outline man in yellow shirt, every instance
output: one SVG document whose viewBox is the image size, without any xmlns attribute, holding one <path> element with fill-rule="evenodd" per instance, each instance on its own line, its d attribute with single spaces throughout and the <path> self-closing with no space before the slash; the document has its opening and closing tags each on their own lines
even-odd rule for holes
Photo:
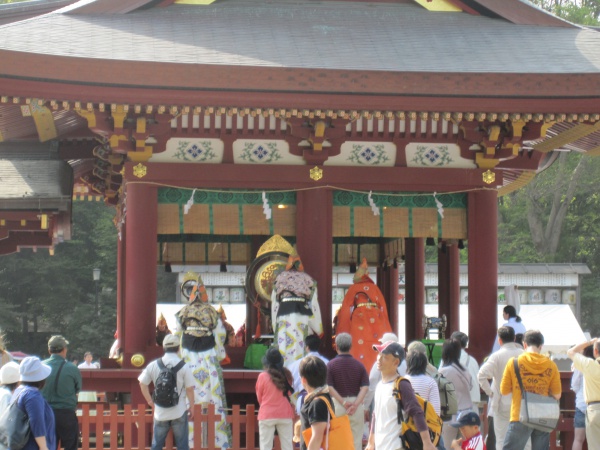
<svg viewBox="0 0 600 450">
<path fill-rule="evenodd" d="M 525 333 L 523 341 L 525 352 L 517 357 L 518 365 L 523 385 L 526 391 L 542 395 L 552 396 L 559 401 L 562 390 L 559 371 L 555 363 L 541 353 L 544 340 L 542 333 L 537 330 L 530 330 Z M 512 400 L 510 414 L 510 422 L 504 443 L 503 450 L 523 450 L 530 436 L 531 438 L 532 450 L 548 450 L 550 433 L 531 428 L 521 423 L 519 419 L 522 395 L 516 375 L 513 362 L 515 358 L 511 358 L 505 368 L 500 387 L 500 391 L 502 395 L 512 394 Z"/>
<path fill-rule="evenodd" d="M 583 373 L 584 380 L 584 398 L 587 404 L 586 415 L 586 437 L 589 449 L 593 449 L 600 448 L 600 342 L 598 337 L 575 346 L 568 350 L 567 355 L 573 362 L 573 367 Z M 582 353 L 584 349 L 593 344 L 593 355 L 595 360 L 585 357 Z"/>
</svg>

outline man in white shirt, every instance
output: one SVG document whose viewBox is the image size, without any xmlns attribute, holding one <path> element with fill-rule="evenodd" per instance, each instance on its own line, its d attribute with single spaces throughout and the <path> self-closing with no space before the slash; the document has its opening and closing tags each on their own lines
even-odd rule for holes
<svg viewBox="0 0 600 450">
<path fill-rule="evenodd" d="M 293 384 L 294 393 L 291 398 L 296 407 L 298 414 L 300 410 L 301 402 L 298 401 L 299 395 L 303 389 L 300 378 L 299 369 L 299 365 L 303 358 L 295 361 L 288 366 L 288 369 L 291 373 L 294 381 Z M 317 335 L 311 334 L 304 340 L 305 348 L 308 349 L 308 353 L 303 357 L 310 356 L 315 356 L 321 359 L 326 365 L 330 360 L 321 355 L 318 351 L 321 341 Z"/>
<path fill-rule="evenodd" d="M 377 361 L 370 370 L 369 377 L 369 390 L 363 402 L 366 411 L 370 410 L 374 397 L 376 387 L 382 377 L 381 372 L 377 366 Z M 399 339 L 394 333 L 389 332 L 384 334 L 380 340 L 381 345 L 389 342 L 394 342 L 398 343 Z M 406 375 L 406 370 L 407 366 L 404 358 L 397 369 L 399 375 L 402 376 Z"/>
<path fill-rule="evenodd" d="M 142 393 L 147 402 L 154 410 L 154 426 L 151 450 L 162 450 L 169 430 L 172 429 L 177 450 L 189 450 L 189 443 L 188 418 L 193 420 L 194 394 L 194 378 L 190 368 L 187 364 L 180 365 L 176 373 L 176 381 L 178 397 L 178 403 L 170 407 L 156 405 L 149 391 L 149 384 L 153 382 L 156 390 L 156 383 L 161 371 L 159 360 L 168 368 L 172 370 L 176 368 L 182 360 L 178 356 L 180 341 L 176 335 L 167 335 L 163 341 L 164 356 L 150 363 L 138 378 Z M 189 409 L 186 405 L 186 397 L 189 405 Z M 184 390 L 186 395 L 183 395 Z"/>
<path fill-rule="evenodd" d="M 503 326 L 498 329 L 498 334 L 499 350 L 493 353 L 482 366 L 478 373 L 477 379 L 482 390 L 487 394 L 490 399 L 488 413 L 488 417 L 493 417 L 493 427 L 495 435 L 497 449 L 502 449 L 510 420 L 510 413 L 512 398 L 512 393 L 503 397 L 500 393 L 500 384 L 507 364 L 510 359 L 523 353 L 523 349 L 519 345 L 514 342 L 515 338 L 514 328 Z M 529 449 L 531 444 L 528 442 L 525 448 Z M 493 380 L 491 384 L 488 380 Z"/>
<path fill-rule="evenodd" d="M 396 379 L 399 377 L 398 367 L 404 359 L 405 354 L 401 345 L 396 342 L 390 341 L 382 345 L 373 347 L 379 354 L 376 364 L 382 375 L 381 381 L 377 385 L 375 395 L 373 416 L 369 438 L 366 450 L 395 450 L 403 448 L 400 436 L 401 426 L 398 422 L 398 410 L 399 406 L 393 394 Z M 436 450 L 431 440 L 423 410 L 417 401 L 412 386 L 408 380 L 403 380 L 398 384 L 404 410 L 403 415 L 412 417 L 423 442 L 423 450 Z"/>
<path fill-rule="evenodd" d="M 99 367 L 97 363 L 93 363 L 93 357 L 92 353 L 88 351 L 84 355 L 84 362 L 78 365 L 79 370 L 80 369 L 98 369 Z"/>
</svg>

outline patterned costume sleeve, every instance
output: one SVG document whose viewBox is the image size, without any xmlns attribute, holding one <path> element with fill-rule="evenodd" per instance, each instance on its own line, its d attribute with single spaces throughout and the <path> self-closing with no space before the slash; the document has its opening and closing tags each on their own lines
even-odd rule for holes
<svg viewBox="0 0 600 450">
<path fill-rule="evenodd" d="M 227 333 L 222 321 L 221 318 L 219 318 L 213 331 L 215 339 L 215 348 L 217 355 L 218 361 L 221 361 L 227 357 L 225 349 L 223 343 Z"/>
<path fill-rule="evenodd" d="M 271 299 L 271 321 L 273 332 L 274 333 L 276 333 L 277 311 L 278 313 L 279 308 L 279 304 L 277 300 L 277 298 L 276 289 L 274 288 L 272 292 Z"/>
<path fill-rule="evenodd" d="M 323 328 L 319 304 L 318 300 L 317 287 L 315 286 L 311 299 L 311 303 L 312 315 L 309 320 L 309 326 L 314 333 L 320 337 L 322 337 L 323 333 Z"/>
</svg>

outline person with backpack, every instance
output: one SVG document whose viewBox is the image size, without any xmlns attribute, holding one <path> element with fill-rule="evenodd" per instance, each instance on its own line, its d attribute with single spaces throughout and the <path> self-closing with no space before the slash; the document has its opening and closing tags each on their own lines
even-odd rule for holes
<svg viewBox="0 0 600 450">
<path fill-rule="evenodd" d="M 153 437 L 151 446 L 151 450 L 161 450 L 164 446 L 167 434 L 172 429 L 177 450 L 189 450 L 189 436 L 188 419 L 193 419 L 194 396 L 194 378 L 189 367 L 178 355 L 180 344 L 179 336 L 171 335 L 166 335 L 163 341 L 164 356 L 151 362 L 143 371 L 139 377 L 141 391 L 148 404 L 154 409 Z M 154 386 L 154 393 L 150 395 L 149 386 L 151 382 Z M 186 397 L 190 407 L 186 406 Z"/>
<path fill-rule="evenodd" d="M 441 414 L 440 395 L 438 385 L 435 380 L 431 376 L 427 374 L 428 362 L 426 355 L 423 353 L 413 351 L 408 353 L 406 360 L 407 362 L 407 375 L 404 377 L 410 381 L 414 391 L 427 402 L 429 402 L 438 416 Z M 440 439 L 437 446 L 438 450 L 444 450 L 443 439 Z"/>
<path fill-rule="evenodd" d="M 425 412 L 417 400 L 415 393 L 409 381 L 402 378 L 399 383 L 395 383 L 400 376 L 397 372 L 397 368 L 404 359 L 405 355 L 404 350 L 401 345 L 395 342 L 388 342 L 378 346 L 374 344 L 373 349 L 378 352 L 377 364 L 383 378 L 378 384 L 375 392 L 373 413 L 369 438 L 366 450 L 396 450 L 404 447 L 401 439 L 402 425 L 398 419 L 402 415 L 413 419 L 417 432 L 421 439 L 424 450 L 435 450 L 435 446 L 431 439 L 428 425 L 425 419 Z M 396 386 L 402 405 L 401 410 L 394 394 Z"/>
<path fill-rule="evenodd" d="M 469 372 L 460 362 L 460 358 L 461 346 L 459 342 L 448 338 L 443 344 L 442 349 L 442 359 L 443 365 L 438 371 L 454 384 L 458 403 L 457 414 L 453 415 L 452 421 L 456 421 L 456 417 L 462 413 L 464 413 L 475 410 L 471 399 L 471 391 L 473 380 Z M 458 438 L 458 430 L 449 426 L 449 421 L 444 420 L 444 427 L 442 433 L 446 450 L 451 450 L 452 441 Z"/>
<path fill-rule="evenodd" d="M 22 450 L 57 450 L 57 438 L 55 426 L 55 416 L 53 410 L 40 391 L 44 386 L 52 371 L 51 367 L 36 357 L 26 357 L 21 362 L 19 369 L 19 377 L 20 385 L 13 392 L 9 409 L 13 406 L 24 412 L 29 423 L 30 433 Z M 8 430 L 3 428 L 0 432 L 0 441 L 8 448 L 16 448 L 9 443 L 10 433 L 5 434 Z M 17 412 L 13 410 L 6 414 L 12 414 Z"/>
<path fill-rule="evenodd" d="M 428 362 L 426 369 L 426 374 L 433 378 L 438 387 L 440 402 L 440 416 L 444 421 L 448 421 L 452 420 L 452 416 L 458 412 L 458 402 L 455 388 L 452 382 L 439 372 L 437 368 Z M 412 341 L 408 347 L 408 354 L 416 352 L 426 355 L 427 354 L 427 350 L 424 344 L 420 341 Z"/>
<path fill-rule="evenodd" d="M 479 385 L 475 382 L 478 376 L 479 366 L 476 360 L 470 355 L 466 351 L 469 341 L 468 335 L 460 331 L 454 331 L 450 338 L 459 342 L 461 347 L 461 350 L 459 360 L 462 366 L 466 368 L 469 372 L 473 381 L 470 393 L 472 402 L 476 406 L 481 400 L 481 394 Z"/>
</svg>

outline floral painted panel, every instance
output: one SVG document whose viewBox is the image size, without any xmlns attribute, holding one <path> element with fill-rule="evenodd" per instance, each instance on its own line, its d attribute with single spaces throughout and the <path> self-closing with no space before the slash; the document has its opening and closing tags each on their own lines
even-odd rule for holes
<svg viewBox="0 0 600 450">
<path fill-rule="evenodd" d="M 233 149 L 234 163 L 239 164 L 257 164 L 280 165 L 305 165 L 304 159 L 300 156 L 291 155 L 289 152 L 289 147 L 288 143 L 282 140 L 254 140 L 238 139 L 233 144 Z"/>
<path fill-rule="evenodd" d="M 396 159 L 396 147 L 394 143 L 376 142 L 367 142 L 347 141 L 341 145 L 340 154 L 330 158 L 326 161 L 324 165 L 337 166 L 366 166 L 389 167 L 394 166 Z"/>
<path fill-rule="evenodd" d="M 149 162 L 186 163 L 221 163 L 223 159 L 224 149 L 224 143 L 219 139 L 198 139 L 176 138 L 172 138 L 167 141 L 165 152 L 155 154 L 150 158 Z"/>
<path fill-rule="evenodd" d="M 405 150 L 406 154 L 407 167 L 447 168 L 477 168 L 473 160 L 464 158 L 460 154 L 460 149 L 456 144 L 416 143 L 412 143 L 407 145 Z"/>
<path fill-rule="evenodd" d="M 231 288 L 230 291 L 230 302 L 234 304 L 243 303 L 245 302 L 245 293 L 243 288 Z"/>
<path fill-rule="evenodd" d="M 213 288 L 213 297 L 212 302 L 216 304 L 219 303 L 229 303 L 229 288 L 224 288 L 220 287 L 218 288 Z"/>
</svg>

